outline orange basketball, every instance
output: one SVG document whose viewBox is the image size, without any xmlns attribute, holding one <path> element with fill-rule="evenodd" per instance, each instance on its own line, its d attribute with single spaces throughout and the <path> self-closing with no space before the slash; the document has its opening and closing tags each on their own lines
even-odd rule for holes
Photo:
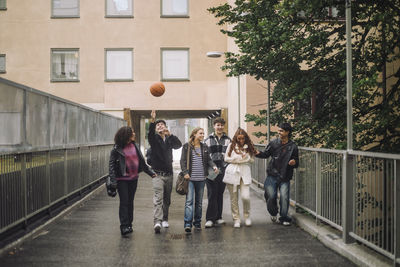
<svg viewBox="0 0 400 267">
<path fill-rule="evenodd" d="M 158 97 L 162 96 L 163 95 L 165 91 L 165 87 L 163 83 L 159 82 L 155 83 L 150 86 L 150 91 L 153 96 Z"/>
</svg>

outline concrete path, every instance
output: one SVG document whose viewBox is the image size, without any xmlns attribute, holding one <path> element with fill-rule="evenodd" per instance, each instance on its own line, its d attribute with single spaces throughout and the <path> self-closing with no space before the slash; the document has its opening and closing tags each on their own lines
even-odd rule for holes
<svg viewBox="0 0 400 267">
<path fill-rule="evenodd" d="M 254 226 L 234 229 L 230 212 L 229 194 L 226 189 L 223 218 L 227 221 L 226 225 L 209 229 L 204 229 L 205 212 L 207 207 L 206 192 L 203 204 L 203 229 L 186 235 L 183 228 L 184 197 L 173 192 L 172 203 L 170 210 L 170 228 L 162 230 L 161 234 L 155 234 L 153 229 L 152 179 L 143 173 L 140 178 L 135 201 L 133 232 L 129 238 L 122 238 L 119 231 L 118 210 L 118 198 L 109 198 L 103 189 L 91 199 L 81 204 L 79 208 L 74 209 L 60 219 L 38 231 L 32 239 L 25 241 L 22 245 L 3 255 L 0 261 L 2 267 L 9 266 L 342 266 L 354 266 L 351 262 L 322 245 L 319 241 L 296 226 L 287 227 L 272 223 L 266 213 L 265 202 L 253 193 L 251 200 L 251 216 Z"/>
</svg>

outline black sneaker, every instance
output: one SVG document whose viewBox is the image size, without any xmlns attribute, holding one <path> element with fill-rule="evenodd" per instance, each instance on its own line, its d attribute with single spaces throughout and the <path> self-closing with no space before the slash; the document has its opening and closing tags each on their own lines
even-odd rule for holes
<svg viewBox="0 0 400 267">
<path fill-rule="evenodd" d="M 201 225 L 194 225 L 195 230 L 201 230 Z"/>
<path fill-rule="evenodd" d="M 121 234 L 122 236 L 126 236 L 127 234 L 131 233 L 129 229 L 129 227 L 123 226 L 125 227 L 121 227 Z"/>
<path fill-rule="evenodd" d="M 154 230 L 156 234 L 159 234 L 161 229 L 161 224 L 160 223 L 156 223 L 154 227 Z"/>
</svg>

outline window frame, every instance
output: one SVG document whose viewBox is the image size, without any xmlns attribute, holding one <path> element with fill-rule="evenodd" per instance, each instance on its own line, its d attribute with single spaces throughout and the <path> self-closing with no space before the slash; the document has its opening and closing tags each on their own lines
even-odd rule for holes
<svg viewBox="0 0 400 267">
<path fill-rule="evenodd" d="M 76 0 L 78 5 L 78 14 L 76 15 L 54 15 L 54 1 L 56 0 L 51 0 L 51 17 L 52 19 L 56 19 L 61 18 L 61 19 L 66 18 L 80 18 L 80 0 Z"/>
<path fill-rule="evenodd" d="M 160 50 L 160 62 L 161 60 L 160 68 L 161 76 L 159 80 L 168 82 L 169 81 L 185 82 L 190 81 L 190 49 L 186 47 L 178 47 L 174 48 L 168 47 L 162 47 Z M 163 61 L 163 52 L 165 51 L 187 51 L 187 76 L 189 77 L 185 78 L 164 78 Z"/>
<path fill-rule="evenodd" d="M 4 7 L 0 5 L 0 10 L 3 11 L 7 10 L 7 0 L 3 0 L 4 4 Z M 0 0 L 0 4 L 1 2 L 1 0 Z"/>
<path fill-rule="evenodd" d="M 132 14 L 130 15 L 108 15 L 107 12 L 108 2 L 111 0 L 105 0 L 105 18 L 134 18 L 134 0 L 130 0 L 131 2 L 132 10 Z"/>
<path fill-rule="evenodd" d="M 50 81 L 53 82 L 80 82 L 80 53 L 79 48 L 51 48 L 50 65 Z M 73 79 L 61 78 L 63 79 L 58 78 L 54 78 L 53 73 L 53 51 L 65 51 L 67 52 L 74 51 L 78 53 L 77 72 L 77 79 Z"/>
<path fill-rule="evenodd" d="M 189 4 L 190 4 L 189 0 L 185 0 L 187 4 L 187 14 L 183 15 L 179 14 L 175 15 L 174 14 L 166 15 L 163 14 L 163 4 L 164 0 L 160 0 L 160 17 L 163 18 L 188 18 L 190 17 L 189 12 L 190 8 Z"/>
<path fill-rule="evenodd" d="M 104 51 L 105 51 L 104 56 L 104 81 L 107 82 L 133 82 L 134 80 L 134 49 L 132 48 L 105 48 Z M 131 51 L 131 64 L 132 62 L 131 69 L 132 70 L 131 77 L 133 78 L 129 79 L 124 78 L 122 79 L 108 79 L 107 76 L 107 52 L 109 51 Z"/>
<path fill-rule="evenodd" d="M 0 74 L 2 74 L 6 73 L 6 54 L 0 54 L 0 57 L 4 57 L 4 70 L 3 72 L 0 68 Z"/>
</svg>

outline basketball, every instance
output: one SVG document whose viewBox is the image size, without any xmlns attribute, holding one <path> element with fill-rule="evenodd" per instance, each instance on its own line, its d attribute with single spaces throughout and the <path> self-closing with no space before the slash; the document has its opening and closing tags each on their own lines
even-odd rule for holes
<svg viewBox="0 0 400 267">
<path fill-rule="evenodd" d="M 159 82 L 155 83 L 150 86 L 150 91 L 153 96 L 158 97 L 162 96 L 163 95 L 165 91 L 165 87 L 163 83 Z"/>
</svg>

